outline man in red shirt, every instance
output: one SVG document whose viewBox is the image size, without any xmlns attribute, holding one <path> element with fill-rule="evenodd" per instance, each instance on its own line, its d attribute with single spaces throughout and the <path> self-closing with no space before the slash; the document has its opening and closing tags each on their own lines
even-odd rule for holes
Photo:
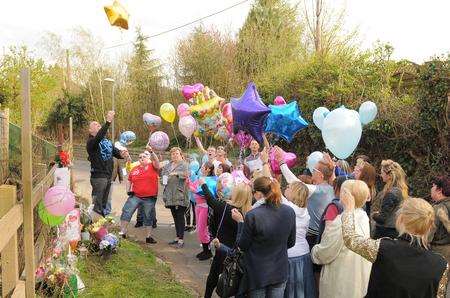
<svg viewBox="0 0 450 298">
<path fill-rule="evenodd" d="M 129 197 L 123 207 L 121 218 L 121 231 L 119 234 L 126 238 L 127 227 L 135 211 L 136 211 L 141 205 L 144 211 L 144 226 L 147 231 L 146 243 L 154 244 L 157 241 L 151 236 L 152 230 L 152 226 L 154 219 L 155 207 L 158 191 L 158 181 L 159 161 L 157 156 L 153 151 L 151 147 L 147 147 L 147 151 L 139 155 L 139 165 L 135 166 L 130 172 L 128 180 L 127 187 Z"/>
</svg>

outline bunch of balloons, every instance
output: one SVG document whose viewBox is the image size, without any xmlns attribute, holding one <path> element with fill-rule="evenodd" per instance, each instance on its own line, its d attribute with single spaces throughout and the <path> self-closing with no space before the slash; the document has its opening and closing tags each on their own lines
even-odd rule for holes
<svg viewBox="0 0 450 298">
<path fill-rule="evenodd" d="M 39 203 L 38 208 L 38 214 L 42 222 L 50 226 L 55 226 L 59 225 L 64 222 L 67 214 L 75 208 L 75 195 L 65 186 L 58 185 L 53 187 L 49 188 L 45 195 L 43 200 Z"/>
<path fill-rule="evenodd" d="M 320 107 L 315 110 L 313 114 L 313 120 L 316 126 L 321 130 L 323 139 L 327 148 L 337 157 L 340 159 L 344 159 L 350 156 L 356 148 L 360 140 L 362 132 L 362 125 L 368 124 L 375 119 L 377 112 L 376 104 L 370 101 L 366 101 L 359 107 L 359 114 L 357 111 L 348 109 L 342 106 L 330 112 L 326 107 Z"/>
</svg>

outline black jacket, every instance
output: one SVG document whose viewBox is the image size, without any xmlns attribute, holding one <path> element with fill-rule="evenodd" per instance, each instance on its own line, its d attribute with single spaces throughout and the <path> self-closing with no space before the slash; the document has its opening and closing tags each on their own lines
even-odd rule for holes
<svg viewBox="0 0 450 298">
<path fill-rule="evenodd" d="M 393 187 L 390 191 L 386 193 L 382 199 L 380 212 L 378 214 L 374 214 L 373 218 L 376 223 L 376 226 L 387 228 L 394 228 L 395 230 L 396 213 L 403 199 L 402 191 L 397 187 Z"/>
<path fill-rule="evenodd" d="M 292 208 L 282 203 L 279 207 L 275 207 L 268 204 L 264 204 L 246 213 L 242 234 L 238 240 L 238 246 L 244 253 L 244 260 L 247 278 L 247 291 L 263 288 L 267 286 L 276 284 L 287 281 L 288 276 L 288 258 L 287 249 L 294 246 L 296 237 L 295 213 Z"/>
<path fill-rule="evenodd" d="M 236 222 L 232 219 L 231 212 L 235 207 L 225 203 L 223 200 L 215 199 L 209 190 L 208 186 L 205 184 L 201 186 L 207 202 L 208 206 L 213 209 L 213 215 L 209 229 L 212 236 L 214 238 L 217 236 L 220 242 L 231 248 L 235 246 L 238 226 Z M 222 217 L 223 216 L 222 224 L 220 224 Z"/>
<path fill-rule="evenodd" d="M 368 290 L 366 297 L 371 298 L 377 297 L 415 298 L 436 297 L 439 284 L 447 265 L 446 261 L 440 255 L 428 250 L 423 249 L 417 245 L 411 244 L 410 238 L 403 236 L 396 240 L 385 238 L 381 239 L 377 257 L 372 267 Z"/>
<path fill-rule="evenodd" d="M 106 139 L 106 134 L 110 124 L 111 123 L 107 122 L 101 127 L 96 136 L 89 135 L 86 145 L 86 149 L 88 154 L 88 159 L 91 163 L 91 178 L 107 178 L 111 179 L 112 175 L 113 167 L 113 156 L 117 158 L 122 159 L 120 155 L 120 151 L 112 144 L 110 140 Z"/>
</svg>

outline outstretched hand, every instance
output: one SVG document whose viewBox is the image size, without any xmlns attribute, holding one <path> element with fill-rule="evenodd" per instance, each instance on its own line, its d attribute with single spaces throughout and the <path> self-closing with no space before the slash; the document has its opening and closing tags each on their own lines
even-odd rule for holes
<svg viewBox="0 0 450 298">
<path fill-rule="evenodd" d="M 113 121 L 115 114 L 115 112 L 113 111 L 108 111 L 106 117 L 106 121 L 111 123 Z"/>
<path fill-rule="evenodd" d="M 343 206 L 345 211 L 353 211 L 355 207 L 355 200 L 353 196 L 348 189 L 344 188 L 342 188 L 340 192 L 340 200 Z"/>
<path fill-rule="evenodd" d="M 280 164 L 284 162 L 283 153 L 281 148 L 277 146 L 274 147 L 275 153 L 275 158 L 279 165 Z"/>
</svg>

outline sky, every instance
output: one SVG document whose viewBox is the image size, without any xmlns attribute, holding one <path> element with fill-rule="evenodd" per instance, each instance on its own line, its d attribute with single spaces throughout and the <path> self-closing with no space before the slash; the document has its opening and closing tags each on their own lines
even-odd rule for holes
<svg viewBox="0 0 450 298">
<path fill-rule="evenodd" d="M 450 0 L 325 0 L 328 4 L 338 8 L 346 6 L 346 28 L 349 30 L 358 26 L 362 48 L 369 48 L 378 40 L 394 45 L 394 59 L 406 59 L 420 63 L 434 55 L 450 52 Z M 109 25 L 102 6 L 111 4 L 113 0 L 5 0 L 1 5 L 2 17 L 0 21 L 0 47 L 3 51 L 12 45 L 26 45 L 38 55 L 36 45 L 44 32 L 49 31 L 62 35 L 65 42 L 69 40 L 70 29 L 80 25 L 103 39 L 106 47 L 134 40 L 134 30 L 120 30 Z M 140 25 L 145 35 L 152 35 L 191 21 L 235 4 L 242 0 L 121 0 L 122 5 L 126 7 L 130 15 L 130 29 Z M 220 30 L 238 33 L 254 0 L 250 0 L 245 3 L 201 22 L 207 27 L 213 25 Z M 166 62 L 173 52 L 177 40 L 187 35 L 196 25 L 190 26 L 149 40 L 147 45 L 154 50 L 156 57 Z M 130 49 L 130 45 L 111 49 L 105 49 L 105 53 L 112 61 Z"/>
</svg>

